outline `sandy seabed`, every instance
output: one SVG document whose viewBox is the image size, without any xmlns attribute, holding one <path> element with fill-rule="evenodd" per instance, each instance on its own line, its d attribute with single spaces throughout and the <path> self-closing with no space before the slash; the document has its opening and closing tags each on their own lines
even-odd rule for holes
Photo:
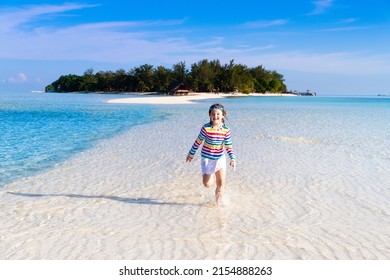
<svg viewBox="0 0 390 280">
<path fill-rule="evenodd" d="M 284 168 L 283 157 L 287 151 L 291 157 L 295 156 L 304 163 L 309 156 L 311 142 L 297 139 L 305 145 L 304 150 L 290 150 L 294 139 L 275 139 L 286 146 L 279 146 L 277 151 L 271 147 L 261 147 L 261 142 L 252 140 L 258 136 L 257 131 L 250 133 L 237 125 L 233 139 L 238 158 L 237 171 L 228 170 L 224 207 L 214 206 L 213 189 L 202 188 L 199 161 L 199 152 L 192 163 L 185 163 L 185 157 L 200 128 L 194 120 L 208 118 L 199 112 L 189 113 L 185 110 L 173 118 L 136 127 L 111 139 L 103 141 L 94 148 L 84 152 L 42 174 L 9 184 L 0 198 L 0 259 L 32 259 L 115 260 L 240 259 L 390 259 L 390 227 L 385 222 L 388 212 L 380 208 L 344 203 L 342 190 L 330 191 L 321 182 L 324 175 L 320 171 L 309 177 L 295 175 L 294 167 Z M 155 104 L 161 99 L 175 97 L 144 97 L 153 99 Z M 181 98 L 184 107 L 189 98 Z M 310 171 L 310 161 L 303 167 Z M 306 189 L 308 179 L 311 187 Z M 377 195 L 381 199 L 380 189 Z M 242 121 L 238 116 L 236 122 Z"/>
</svg>

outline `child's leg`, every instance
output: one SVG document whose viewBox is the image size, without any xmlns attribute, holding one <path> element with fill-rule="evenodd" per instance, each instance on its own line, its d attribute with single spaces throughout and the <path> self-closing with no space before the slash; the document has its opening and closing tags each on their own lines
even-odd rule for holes
<svg viewBox="0 0 390 280">
<path fill-rule="evenodd" d="M 211 185 L 211 176 L 213 175 L 209 174 L 204 174 L 203 177 L 203 183 L 205 187 L 209 188 Z"/>
<path fill-rule="evenodd" d="M 222 169 L 224 168 L 220 169 L 215 173 L 216 177 L 216 182 L 215 199 L 216 203 L 219 204 L 221 203 L 221 199 L 224 191 L 226 174 L 226 169 Z"/>
</svg>

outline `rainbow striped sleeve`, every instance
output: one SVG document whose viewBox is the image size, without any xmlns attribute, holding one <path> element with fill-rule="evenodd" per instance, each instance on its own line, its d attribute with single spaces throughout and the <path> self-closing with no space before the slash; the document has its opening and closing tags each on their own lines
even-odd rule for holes
<svg viewBox="0 0 390 280">
<path fill-rule="evenodd" d="M 190 151 L 189 150 L 189 154 L 194 155 L 199 147 L 202 143 L 206 136 L 206 132 L 205 127 L 204 125 L 201 129 L 201 130 Z"/>
<path fill-rule="evenodd" d="M 235 160 L 236 158 L 233 150 L 232 141 L 230 130 L 229 128 L 225 135 L 224 144 L 225 142 L 225 148 L 228 155 L 230 159 Z"/>
</svg>

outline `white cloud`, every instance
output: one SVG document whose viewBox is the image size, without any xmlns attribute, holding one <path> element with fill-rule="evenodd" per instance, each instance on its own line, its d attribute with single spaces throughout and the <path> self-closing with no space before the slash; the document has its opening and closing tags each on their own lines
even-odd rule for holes
<svg viewBox="0 0 390 280">
<path fill-rule="evenodd" d="M 172 20 L 142 21 L 127 21 L 90 23 L 61 27 L 39 25 L 35 23 L 35 27 L 30 26 L 28 30 L 22 29 L 22 25 L 31 21 L 42 15 L 55 14 L 80 9 L 95 7 L 91 5 L 65 4 L 60 6 L 48 5 L 27 7 L 16 10 L 0 10 L 0 42 L 8 42 L 0 47 L 0 58 L 15 59 L 50 60 L 85 60 L 114 62 L 125 62 L 154 57 L 179 49 L 188 49 L 189 45 L 185 39 L 173 35 L 174 31 L 167 37 L 162 29 L 183 24 L 186 19 Z M 159 32 L 151 30 L 158 26 Z"/>
<path fill-rule="evenodd" d="M 266 21 L 262 20 L 258 21 L 247 22 L 241 25 L 244 27 L 247 28 L 264 28 L 274 26 L 278 26 L 287 24 L 289 21 L 285 19 L 280 19 L 276 20 L 270 20 Z"/>
<path fill-rule="evenodd" d="M 333 4 L 333 0 L 320 0 L 318 1 L 314 1 L 312 2 L 314 5 L 314 9 L 308 14 L 311 15 L 316 15 L 325 13 Z"/>
<path fill-rule="evenodd" d="M 7 32 L 11 31 L 22 24 L 44 15 L 62 13 L 70 11 L 94 7 L 98 5 L 85 5 L 70 3 L 62 5 L 39 5 L 29 6 L 21 8 L 7 9 L 0 9 L 0 32 Z"/>
<path fill-rule="evenodd" d="M 341 19 L 341 23 L 353 23 L 358 21 L 360 19 L 356 18 L 346 18 L 342 20 Z"/>
<path fill-rule="evenodd" d="M 21 72 L 19 73 L 15 76 L 9 77 L 7 80 L 7 82 L 12 83 L 24 83 L 28 81 L 28 77 L 23 73 Z"/>
<path fill-rule="evenodd" d="M 162 27 L 165 26 L 173 26 L 180 25 L 186 20 L 182 19 L 180 20 L 168 20 L 164 21 L 160 20 L 152 21 L 120 21 L 108 22 L 90 23 L 72 26 L 77 29 L 90 31 L 93 30 L 101 31 L 106 30 L 117 30 L 123 28 L 142 28 L 154 26 Z"/>
<path fill-rule="evenodd" d="M 248 65 L 252 65 L 253 63 L 260 62 L 268 69 L 277 69 L 282 72 L 283 69 L 314 73 L 354 75 L 368 75 L 386 73 L 390 74 L 390 65 L 387 63 L 390 58 L 390 53 L 375 56 L 373 55 L 365 55 L 361 53 L 349 53 L 345 52 L 335 53 L 326 53 L 320 54 L 312 53 L 310 54 L 297 51 L 295 52 L 283 52 L 257 56 L 250 56 L 246 58 L 244 62 Z"/>
<path fill-rule="evenodd" d="M 373 28 L 372 26 L 346 26 L 344 27 L 339 27 L 323 29 L 322 31 L 329 32 L 347 31 L 365 30 Z"/>
</svg>

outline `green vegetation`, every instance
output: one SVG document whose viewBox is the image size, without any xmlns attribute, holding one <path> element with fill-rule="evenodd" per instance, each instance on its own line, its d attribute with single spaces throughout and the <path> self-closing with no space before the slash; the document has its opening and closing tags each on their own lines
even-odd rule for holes
<svg viewBox="0 0 390 280">
<path fill-rule="evenodd" d="M 209 61 L 205 59 L 191 65 L 191 70 L 187 71 L 185 62 L 176 63 L 170 70 L 162 66 L 155 67 L 145 64 L 134 68 L 127 72 L 121 68 L 115 72 L 109 71 L 100 71 L 94 74 L 93 69 L 89 69 L 81 76 L 71 74 L 62 76 L 51 84 L 46 87 L 46 91 L 63 92 L 73 92 L 77 91 L 90 92 L 169 92 L 170 89 L 183 81 L 192 88 L 194 92 L 232 92 L 236 91 L 246 93 L 283 92 L 287 89 L 282 75 L 274 71 L 265 70 L 262 66 L 251 68 L 241 64 L 235 64 L 233 59 L 227 64 L 222 65 L 218 60 Z"/>
</svg>

